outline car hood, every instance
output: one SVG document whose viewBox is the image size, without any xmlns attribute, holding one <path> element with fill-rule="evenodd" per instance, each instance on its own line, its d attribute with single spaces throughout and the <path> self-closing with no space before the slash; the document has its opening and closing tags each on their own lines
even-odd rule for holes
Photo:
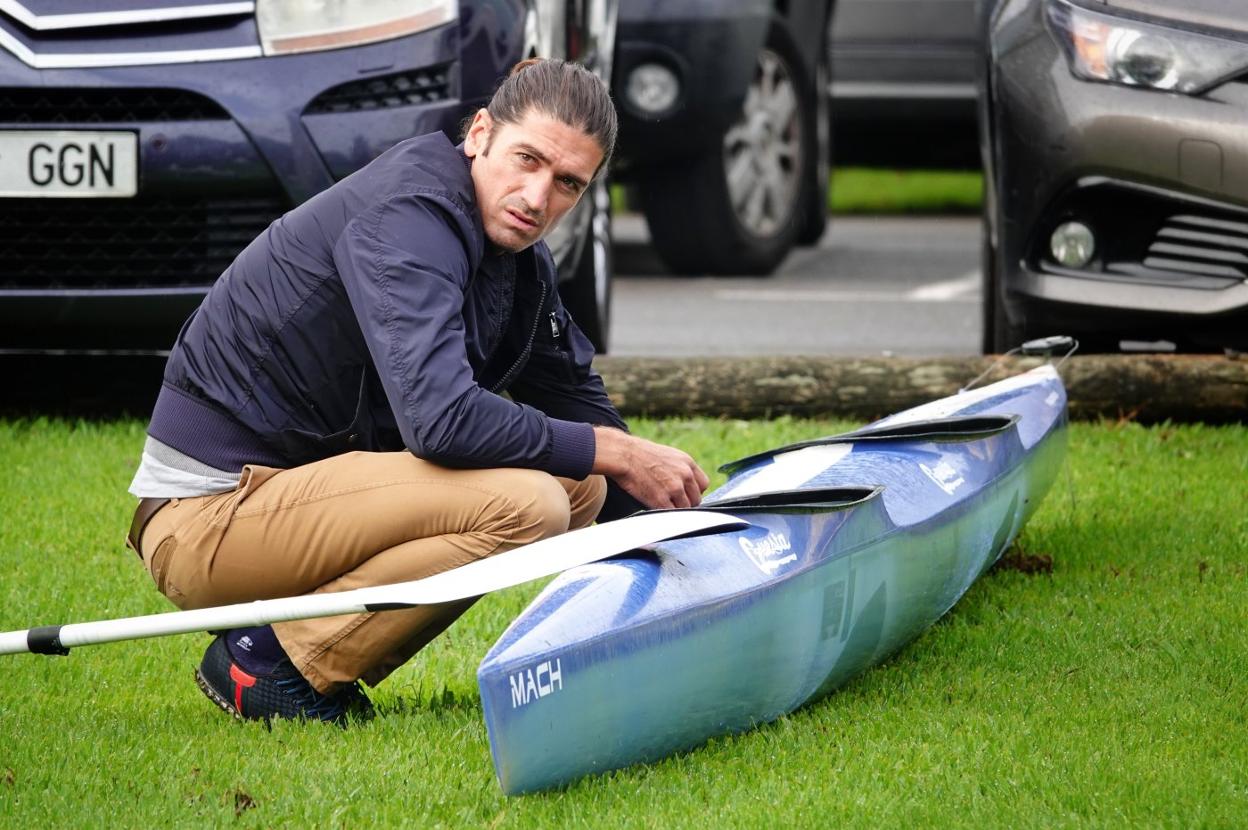
<svg viewBox="0 0 1248 830">
<path fill-rule="evenodd" d="M 1248 8 L 1243 0 L 1185 0 L 1181 3 L 1176 3 L 1171 0 L 1104 0 L 1105 5 L 1112 9 L 1132 12 L 1202 27 L 1209 27 L 1241 33 L 1248 32 Z"/>
</svg>

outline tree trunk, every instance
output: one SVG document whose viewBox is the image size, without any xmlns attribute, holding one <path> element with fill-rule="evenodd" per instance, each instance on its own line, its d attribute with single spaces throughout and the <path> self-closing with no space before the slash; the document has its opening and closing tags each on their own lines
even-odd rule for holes
<svg viewBox="0 0 1248 830">
<path fill-rule="evenodd" d="M 600 356 L 595 362 L 617 407 L 627 415 L 763 418 L 784 414 L 807 417 L 831 416 L 870 420 L 952 394 L 990 366 L 996 358 L 829 358 L 789 357 L 667 359 Z M 1060 371 L 1068 389 L 1070 414 L 1076 419 L 1121 418 L 1152 422 L 1168 419 L 1176 421 L 1241 422 L 1248 420 L 1248 360 L 1236 357 L 1172 355 L 1074 355 Z M 1039 358 L 1007 359 L 978 385 L 989 383 L 1043 363 Z"/>
</svg>

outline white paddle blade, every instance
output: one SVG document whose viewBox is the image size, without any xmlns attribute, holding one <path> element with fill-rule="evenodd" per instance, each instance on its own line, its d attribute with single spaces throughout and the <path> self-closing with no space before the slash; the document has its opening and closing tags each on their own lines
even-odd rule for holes
<svg viewBox="0 0 1248 830">
<path fill-rule="evenodd" d="M 493 556 L 422 580 L 335 593 L 317 594 L 113 620 L 71 624 L 0 633 L 0 655 L 30 652 L 59 655 L 74 647 L 150 637 L 261 625 L 286 621 L 451 602 L 516 585 L 671 538 L 701 533 L 720 532 L 747 527 L 748 523 L 729 515 L 696 509 L 642 514 L 571 532 Z"/>
<path fill-rule="evenodd" d="M 739 529 L 750 526 L 746 522 L 727 514 L 690 509 L 637 514 L 624 519 L 597 525 L 530 544 L 417 581 L 360 590 L 367 606 L 374 611 L 384 607 L 406 607 L 455 601 L 517 585 L 648 545 L 682 536 Z"/>
</svg>

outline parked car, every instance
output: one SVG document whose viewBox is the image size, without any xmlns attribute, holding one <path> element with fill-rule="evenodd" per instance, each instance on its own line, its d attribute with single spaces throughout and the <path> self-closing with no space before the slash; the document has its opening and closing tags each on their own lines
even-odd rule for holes
<svg viewBox="0 0 1248 830">
<path fill-rule="evenodd" d="M 606 77 L 610 67 L 614 0 L 562 4 L 555 0 L 350 0 L 331 4 L 284 0 L 135 3 L 128 0 L 65 0 L 54 5 L 14 0 L 0 4 L 0 349 L 162 350 L 169 348 L 182 322 L 237 253 L 279 215 L 362 166 L 401 139 L 441 129 L 457 141 L 461 121 L 486 101 L 512 63 L 533 53 L 582 60 Z M 550 240 L 559 264 L 564 298 L 587 335 L 602 349 L 608 338 L 610 224 L 605 182 L 599 184 Z"/>
<path fill-rule="evenodd" d="M 1181 349 L 1244 348 L 1248 341 L 1248 138 L 1248 6 L 1226 0 L 1105 0 L 1003 0 L 985 9 L 984 24 L 988 45 L 982 93 L 982 147 L 987 178 L 984 268 L 984 350 L 996 353 L 1032 336 L 1056 332 L 1075 334 L 1086 347 L 1114 349 L 1124 340 L 1169 341 Z"/>
<path fill-rule="evenodd" d="M 834 161 L 838 165 L 974 169 L 979 167 L 976 115 L 976 79 L 979 53 L 974 0 L 838 0 L 829 41 L 830 53 Z"/>
<path fill-rule="evenodd" d="M 822 235 L 826 221 L 828 141 L 827 128 L 826 37 L 831 0 L 795 0 L 781 4 L 759 0 L 620 0 L 613 96 L 621 113 L 621 134 L 614 174 L 617 181 L 635 184 L 655 248 L 667 265 L 677 272 L 696 274 L 764 274 L 772 271 L 795 244 L 812 243 Z"/>
</svg>

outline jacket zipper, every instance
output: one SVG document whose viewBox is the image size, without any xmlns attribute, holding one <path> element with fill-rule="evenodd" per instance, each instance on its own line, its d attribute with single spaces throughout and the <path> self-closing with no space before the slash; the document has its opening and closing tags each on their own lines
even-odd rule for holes
<svg viewBox="0 0 1248 830">
<path fill-rule="evenodd" d="M 521 353 L 500 380 L 488 390 L 492 393 L 496 393 L 507 386 L 514 378 L 529 357 L 542 320 L 548 290 L 545 281 L 539 283 L 541 290 L 537 313 L 526 344 Z M 552 329 L 556 328 L 552 315 Z"/>
</svg>

